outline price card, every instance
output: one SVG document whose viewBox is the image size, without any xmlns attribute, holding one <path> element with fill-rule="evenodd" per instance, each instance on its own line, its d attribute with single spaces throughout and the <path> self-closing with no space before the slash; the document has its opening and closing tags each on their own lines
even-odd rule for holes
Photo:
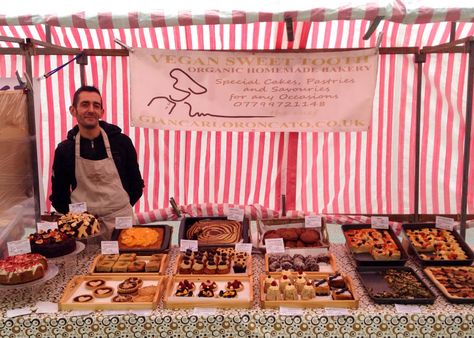
<svg viewBox="0 0 474 338">
<path fill-rule="evenodd" d="M 87 206 L 86 202 L 81 202 L 79 203 L 75 203 L 69 204 L 69 211 L 73 213 L 82 213 L 87 211 Z"/>
<path fill-rule="evenodd" d="M 397 313 L 401 314 L 420 313 L 421 313 L 421 309 L 418 305 L 408 304 L 395 304 L 395 308 Z"/>
<path fill-rule="evenodd" d="M 325 307 L 325 312 L 326 316 L 348 316 L 349 314 L 349 310 L 346 308 L 333 308 L 327 307 L 326 309 Z"/>
<path fill-rule="evenodd" d="M 24 240 L 19 240 L 15 241 L 7 242 L 8 256 L 13 256 L 21 254 L 31 253 L 31 247 L 29 239 L 22 239 Z"/>
<path fill-rule="evenodd" d="M 133 221 L 132 217 L 116 217 L 115 220 L 115 228 L 118 229 L 124 229 L 131 228 L 132 226 Z"/>
<path fill-rule="evenodd" d="M 54 230 L 58 229 L 58 223 L 56 222 L 38 222 L 37 225 L 37 231 L 39 232 L 41 231 L 46 232 L 49 230 Z"/>
<path fill-rule="evenodd" d="M 252 249 L 252 244 L 250 243 L 236 243 L 235 246 L 235 251 L 238 252 L 244 252 L 248 254 L 249 255 L 251 255 Z"/>
<path fill-rule="evenodd" d="M 35 307 L 36 309 L 36 313 L 57 313 L 58 311 L 58 305 L 57 303 L 49 302 L 37 302 Z"/>
<path fill-rule="evenodd" d="M 198 307 L 193 309 L 193 315 L 200 316 L 209 316 L 216 315 L 217 313 L 217 309 L 215 308 L 200 308 Z"/>
<path fill-rule="evenodd" d="M 308 228 L 315 228 L 319 227 L 319 229 L 322 225 L 322 217 L 317 215 L 312 215 L 308 216 L 305 216 L 305 227 Z"/>
<path fill-rule="evenodd" d="M 193 251 L 198 251 L 198 241 L 196 240 L 187 240 L 181 239 L 180 244 L 180 251 L 185 251 L 189 249 Z"/>
<path fill-rule="evenodd" d="M 371 227 L 377 229 L 389 229 L 389 219 L 388 217 L 380 216 L 371 216 Z"/>
<path fill-rule="evenodd" d="M 284 253 L 285 251 L 284 243 L 282 238 L 274 238 L 270 239 L 265 239 L 265 242 L 266 252 L 270 254 L 280 253 Z"/>
<path fill-rule="evenodd" d="M 115 254 L 119 254 L 119 250 L 118 241 L 101 241 L 101 253 L 104 255 Z"/>
<path fill-rule="evenodd" d="M 105 316 L 113 316 L 124 315 L 129 313 L 128 310 L 107 310 L 100 312 Z"/>
<path fill-rule="evenodd" d="M 304 309 L 302 308 L 298 308 L 286 307 L 280 306 L 279 313 L 282 316 L 303 316 L 304 314 Z"/>
<path fill-rule="evenodd" d="M 64 313 L 63 314 L 70 317 L 85 316 L 90 314 L 94 311 L 84 310 L 74 310 L 76 311 L 72 311 Z"/>
<path fill-rule="evenodd" d="M 8 310 L 6 312 L 6 317 L 10 318 L 20 316 L 27 315 L 32 313 L 32 311 L 30 307 L 23 307 L 25 308 L 20 308 Z"/>
<path fill-rule="evenodd" d="M 233 220 L 241 222 L 244 220 L 244 209 L 243 209 L 236 207 L 230 207 L 229 209 L 227 218 L 230 220 Z"/>
<path fill-rule="evenodd" d="M 129 311 L 131 312 L 130 313 L 134 314 L 138 316 L 143 316 L 148 317 L 146 316 L 151 316 L 152 312 L 153 312 L 152 310 L 144 309 L 133 309 Z"/>
<path fill-rule="evenodd" d="M 436 219 L 436 228 L 452 231 L 453 231 L 454 227 L 454 219 L 449 218 L 445 217 L 437 216 Z"/>
</svg>

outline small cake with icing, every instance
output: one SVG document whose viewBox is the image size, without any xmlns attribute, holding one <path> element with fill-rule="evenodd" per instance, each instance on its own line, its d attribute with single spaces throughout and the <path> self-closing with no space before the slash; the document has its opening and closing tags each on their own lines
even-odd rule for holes
<svg viewBox="0 0 474 338">
<path fill-rule="evenodd" d="M 284 290 L 283 295 L 284 299 L 287 300 L 298 300 L 298 293 L 296 288 L 293 284 L 289 283 L 291 284 L 287 284 Z"/>
<path fill-rule="evenodd" d="M 341 273 L 335 273 L 337 274 L 330 275 L 328 278 L 328 283 L 331 288 L 342 288 L 346 287 L 346 284 L 343 277 L 339 274 Z"/>
<path fill-rule="evenodd" d="M 267 301 L 276 301 L 280 299 L 280 290 L 277 281 L 274 280 L 268 288 L 268 289 L 266 292 L 265 297 Z"/>
<path fill-rule="evenodd" d="M 312 284 L 312 282 L 308 281 L 303 287 L 301 291 L 301 299 L 304 300 L 309 300 L 315 298 L 316 295 L 315 290 Z"/>
<path fill-rule="evenodd" d="M 332 295 L 333 299 L 338 300 L 351 300 L 353 299 L 353 295 L 352 294 L 347 288 L 341 288 L 332 291 Z"/>
<path fill-rule="evenodd" d="M 327 279 L 318 279 L 320 280 L 315 280 L 314 279 L 313 284 L 315 291 L 316 295 L 321 296 L 328 296 L 330 292 L 330 288 Z"/>
</svg>

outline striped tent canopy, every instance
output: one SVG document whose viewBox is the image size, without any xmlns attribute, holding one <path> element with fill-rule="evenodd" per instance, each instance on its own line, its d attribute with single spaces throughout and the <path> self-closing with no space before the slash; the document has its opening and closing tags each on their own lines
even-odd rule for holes
<svg viewBox="0 0 474 338">
<path fill-rule="evenodd" d="M 307 212 L 350 214 L 413 214 L 415 185 L 416 65 L 413 54 L 380 54 L 377 84 L 373 107 L 371 128 L 368 132 L 316 133 L 218 132 L 157 130 L 131 127 L 129 121 L 129 65 L 127 56 L 90 56 L 85 75 L 86 82 L 98 87 L 103 93 L 106 120 L 120 126 L 132 139 L 137 149 L 140 167 L 146 183 L 144 195 L 134 209 L 139 212 L 168 208 L 170 196 L 182 205 L 206 203 L 257 205 L 276 210 L 281 210 L 280 195 L 286 194 L 287 208 Z M 103 2 L 86 0 L 69 3 L 67 11 L 55 1 L 25 1 L 19 6 L 13 0 L 2 5 L 0 12 L 0 36 L 29 38 L 45 41 L 68 48 L 120 49 L 116 39 L 131 47 L 171 49 L 232 50 L 277 50 L 375 47 L 378 33 L 383 33 L 380 47 L 415 47 L 434 46 L 474 35 L 474 7 L 470 1 L 450 1 L 438 6 L 431 1 L 330 1 L 326 7 L 318 2 L 304 0 L 262 2 L 245 0 L 236 2 L 215 1 L 171 2 L 164 4 L 154 1 Z M 468 56 L 464 53 L 427 54 L 422 73 L 421 130 L 419 200 L 420 214 L 459 214 L 461 207 L 462 176 Z M 42 80 L 38 138 L 45 201 L 48 209 L 51 167 L 55 148 L 75 122 L 67 112 L 75 89 L 80 85 L 79 65 L 72 63 L 52 76 Z M 72 55 L 33 55 L 33 75 L 39 77 L 72 59 Z M 15 71 L 25 72 L 24 56 L 19 55 L 0 55 L 0 77 L 14 77 Z M 286 17 L 293 18 L 294 41 L 288 41 Z M 363 38 L 373 20 L 383 19 L 368 39 Z M 468 196 L 468 213 L 474 213 L 474 189 L 470 189 Z M 1 42 L 0 47 L 17 47 L 13 42 Z"/>
</svg>

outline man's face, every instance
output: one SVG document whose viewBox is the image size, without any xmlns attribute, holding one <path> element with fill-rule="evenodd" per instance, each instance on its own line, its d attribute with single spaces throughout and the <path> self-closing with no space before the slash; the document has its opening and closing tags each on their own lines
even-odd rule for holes
<svg viewBox="0 0 474 338">
<path fill-rule="evenodd" d="M 99 94 L 95 92 L 80 92 L 77 106 L 71 106 L 70 111 L 71 115 L 76 118 L 79 125 L 80 126 L 86 129 L 93 129 L 97 127 L 99 119 L 103 116 L 102 102 Z"/>
</svg>

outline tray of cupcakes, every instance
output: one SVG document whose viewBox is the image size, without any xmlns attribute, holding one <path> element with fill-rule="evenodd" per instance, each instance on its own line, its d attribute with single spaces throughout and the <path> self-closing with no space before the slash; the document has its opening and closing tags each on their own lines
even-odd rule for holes
<svg viewBox="0 0 474 338">
<path fill-rule="evenodd" d="M 355 291 L 352 280 L 349 276 L 338 273 L 333 274 L 319 273 L 293 273 L 284 271 L 278 275 L 267 275 L 261 277 L 260 291 L 262 308 L 277 308 L 281 306 L 291 307 L 312 308 L 322 308 L 326 307 L 341 308 L 350 308 L 354 309 L 358 308 L 359 303 L 359 299 Z"/>
<path fill-rule="evenodd" d="M 166 278 L 162 276 L 137 276 L 133 275 L 125 276 L 98 275 L 96 276 L 75 276 L 67 285 L 59 303 L 60 310 L 118 310 L 141 309 L 155 309 L 160 298 L 163 288 L 166 283 Z"/>
<path fill-rule="evenodd" d="M 252 257 L 245 252 L 236 252 L 234 248 L 228 247 L 222 247 L 218 248 L 200 248 L 198 251 L 194 252 L 189 249 L 179 254 L 174 273 L 177 275 L 252 275 Z"/>
<path fill-rule="evenodd" d="M 215 276 L 176 276 L 169 278 L 164 298 L 164 304 L 165 308 L 189 308 L 202 307 L 225 308 L 251 308 L 253 301 L 253 290 L 251 277 L 247 275 L 243 276 Z"/>
<path fill-rule="evenodd" d="M 453 303 L 474 303 L 474 266 L 434 266 L 432 267 L 425 267 L 424 272 L 433 283 L 441 292 L 447 300 Z"/>
<path fill-rule="evenodd" d="M 135 253 L 123 253 L 121 254 L 97 255 L 90 266 L 89 271 L 90 275 L 104 274 L 111 275 L 128 275 L 132 273 L 135 275 L 154 275 L 158 274 L 162 275 L 165 274 L 169 258 L 167 254 L 159 253 L 161 254 L 143 255 L 138 255 Z"/>
<path fill-rule="evenodd" d="M 332 253 L 321 253 L 315 255 L 307 254 L 309 255 L 297 254 L 292 255 L 286 254 L 265 254 L 265 270 L 267 274 L 277 274 L 284 270 L 299 272 L 297 271 L 310 272 L 335 273 L 338 269 L 337 268 L 335 257 Z"/>
</svg>

